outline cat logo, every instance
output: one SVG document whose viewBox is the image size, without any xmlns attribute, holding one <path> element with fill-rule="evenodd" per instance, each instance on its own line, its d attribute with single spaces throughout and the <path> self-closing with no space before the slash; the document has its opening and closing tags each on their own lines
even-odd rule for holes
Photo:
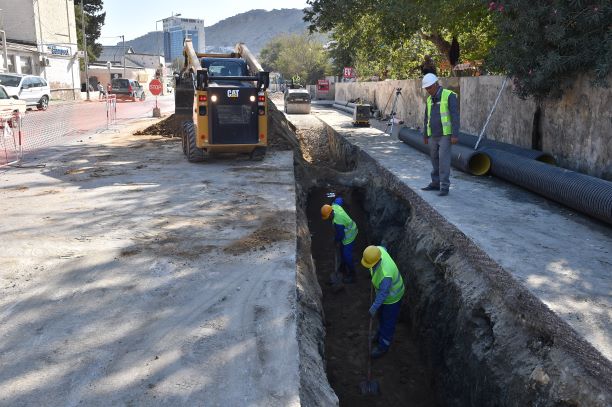
<svg viewBox="0 0 612 407">
<path fill-rule="evenodd" d="M 239 91 L 238 89 L 230 90 L 232 89 L 228 90 L 227 91 L 227 97 L 230 98 L 238 98 L 239 96 Z"/>
</svg>

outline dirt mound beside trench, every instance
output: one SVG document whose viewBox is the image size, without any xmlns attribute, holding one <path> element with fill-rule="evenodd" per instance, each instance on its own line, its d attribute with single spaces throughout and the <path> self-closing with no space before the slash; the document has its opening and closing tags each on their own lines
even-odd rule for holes
<svg viewBox="0 0 612 407">
<path fill-rule="evenodd" d="M 168 117 L 142 130 L 136 131 L 133 135 L 157 135 L 167 137 L 172 137 L 177 136 L 175 124 L 175 115 L 173 114 Z"/>
<path fill-rule="evenodd" d="M 292 228 L 291 224 L 282 220 L 294 215 L 286 211 L 282 211 L 266 216 L 257 229 L 249 234 L 233 242 L 222 250 L 225 252 L 234 255 L 238 255 L 253 250 L 265 250 L 270 245 L 276 242 L 288 240 L 294 238 L 296 232 Z"/>
</svg>

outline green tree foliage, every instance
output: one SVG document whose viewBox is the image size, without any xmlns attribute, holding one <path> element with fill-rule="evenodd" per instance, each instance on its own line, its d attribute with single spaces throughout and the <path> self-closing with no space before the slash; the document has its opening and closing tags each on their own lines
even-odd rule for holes
<svg viewBox="0 0 612 407">
<path fill-rule="evenodd" d="M 499 36 L 490 56 L 490 66 L 513 77 L 519 95 L 524 97 L 532 95 L 538 98 L 549 96 L 559 96 L 566 87 L 570 85 L 579 73 L 594 70 L 596 83 L 605 85 L 612 61 L 612 32 L 610 25 L 612 18 L 612 3 L 608 0 L 514 0 L 506 1 L 488 2 L 490 12 L 498 26 Z"/>
<path fill-rule="evenodd" d="M 492 18 L 482 0 L 413 0 L 407 1 L 385 0 L 308 0 L 309 8 L 304 10 L 310 31 L 333 32 L 332 37 L 340 44 L 347 46 L 358 56 L 355 65 L 362 61 L 362 65 L 384 67 L 394 77 L 417 72 L 416 67 L 423 61 L 419 58 L 426 53 L 430 53 L 435 45 L 437 60 L 449 62 L 449 53 L 453 36 L 458 39 L 463 59 L 476 60 L 484 58 L 492 44 L 492 38 L 495 31 Z"/>
<path fill-rule="evenodd" d="M 286 78 L 290 78 L 297 75 L 307 84 L 314 84 L 317 80 L 325 76 L 330 70 L 328 61 L 329 57 L 327 53 L 320 42 L 306 34 L 299 35 L 295 34 L 291 35 L 281 35 L 268 42 L 260 52 L 260 60 L 265 70 L 280 72 Z"/>
<path fill-rule="evenodd" d="M 103 8 L 103 0 L 83 0 L 83 8 L 85 16 L 85 33 L 87 41 L 87 50 L 89 61 L 95 60 L 100 54 L 102 49 L 102 45 L 96 42 L 99 38 L 101 34 L 101 29 L 105 22 L 106 12 L 102 12 Z M 75 0 L 75 11 L 78 45 L 79 49 L 83 49 L 82 18 L 81 0 Z"/>
</svg>

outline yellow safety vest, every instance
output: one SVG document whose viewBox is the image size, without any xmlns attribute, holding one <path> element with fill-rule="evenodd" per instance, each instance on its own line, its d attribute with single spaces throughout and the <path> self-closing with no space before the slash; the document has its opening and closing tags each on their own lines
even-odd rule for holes
<svg viewBox="0 0 612 407">
<path fill-rule="evenodd" d="M 450 113 L 448 107 L 448 99 L 451 94 L 455 94 L 454 92 L 447 89 L 442 89 L 440 104 L 440 115 L 443 131 L 443 135 L 447 136 L 452 134 L 452 127 Z M 428 136 L 431 137 L 432 133 L 430 125 L 431 115 L 432 102 L 432 98 L 430 95 L 427 100 L 428 128 Z"/>
<path fill-rule="evenodd" d="M 405 289 L 402 277 L 395 263 L 384 247 L 378 246 L 381 252 L 381 259 L 375 269 L 370 268 L 370 271 L 372 279 L 372 283 L 377 293 L 381 283 L 384 278 L 392 278 L 392 284 L 388 297 L 384 300 L 384 304 L 393 304 L 400 301 L 404 293 Z"/>
<path fill-rule="evenodd" d="M 357 226 L 353 220 L 349 216 L 340 205 L 332 204 L 333 214 L 333 224 L 343 225 L 344 229 L 344 237 L 341 244 L 346 245 L 352 243 L 355 239 L 357 235 L 358 231 Z"/>
</svg>

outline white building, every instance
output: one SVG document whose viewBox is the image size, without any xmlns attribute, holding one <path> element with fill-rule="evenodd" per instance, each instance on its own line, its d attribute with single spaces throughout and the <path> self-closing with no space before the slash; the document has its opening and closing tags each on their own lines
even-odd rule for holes
<svg viewBox="0 0 612 407">
<path fill-rule="evenodd" d="M 49 82 L 52 93 L 52 98 L 72 100 L 80 98 L 80 83 L 78 51 L 74 5 L 74 0 L 0 0 L 0 30 L 5 30 L 7 41 L 7 50 L 8 60 L 4 61 L 5 49 L 0 50 L 0 70 L 24 74 L 32 74 L 42 76 Z"/>
</svg>

